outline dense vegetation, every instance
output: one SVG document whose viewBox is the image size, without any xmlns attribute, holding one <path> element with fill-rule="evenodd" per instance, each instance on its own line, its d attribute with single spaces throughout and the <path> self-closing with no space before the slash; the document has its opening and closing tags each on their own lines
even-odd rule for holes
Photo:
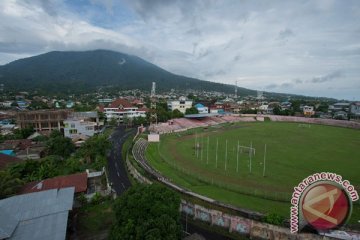
<svg viewBox="0 0 360 240">
<path fill-rule="evenodd" d="M 228 92 L 226 93 L 233 93 L 235 87 L 228 85 L 204 81 L 197 79 L 176 75 L 162 69 L 138 57 L 116 52 L 104 50 L 94 50 L 96 51 L 74 52 L 51 52 L 28 58 L 15 61 L 0 67 L 1 83 L 5 84 L 6 88 L 21 90 L 32 90 L 36 89 L 54 93 L 75 92 L 84 92 L 92 90 L 97 87 L 106 86 L 118 87 L 120 89 L 134 89 L 149 90 L 153 81 L 157 83 L 157 90 L 161 91 L 173 89 L 181 90 L 188 89 Z M 255 91 L 242 88 L 238 88 L 239 95 L 244 95 L 255 94 Z"/>
<path fill-rule="evenodd" d="M 28 182 L 35 181 L 58 176 L 71 174 L 85 171 L 86 169 L 101 170 L 103 166 L 106 166 L 106 152 L 110 149 L 111 145 L 106 134 L 102 135 L 96 135 L 90 138 L 78 149 L 76 151 L 74 146 L 70 139 L 63 137 L 59 132 L 54 131 L 46 141 L 47 147 L 46 151 L 49 155 L 39 160 L 29 160 L 12 165 L 4 171 L 0 171 L 0 199 L 10 196 L 16 193 L 23 184 Z"/>
<path fill-rule="evenodd" d="M 116 218 L 115 223 L 110 236 L 110 239 L 146 239 L 150 240 L 171 239 L 180 239 L 181 232 L 179 206 L 180 202 L 180 197 L 174 192 L 158 184 L 154 184 L 150 185 L 136 185 L 131 188 L 123 195 L 116 200 L 114 208 Z"/>
</svg>

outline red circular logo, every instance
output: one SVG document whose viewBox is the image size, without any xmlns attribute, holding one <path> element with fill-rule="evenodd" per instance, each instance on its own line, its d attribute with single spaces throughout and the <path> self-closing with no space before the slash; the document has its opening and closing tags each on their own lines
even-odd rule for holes
<svg viewBox="0 0 360 240">
<path fill-rule="evenodd" d="M 348 196 L 343 189 L 334 185 L 327 183 L 319 183 L 309 187 L 302 198 L 301 204 L 303 216 L 310 225 L 316 229 L 321 230 L 332 229 L 344 223 L 349 215 L 351 211 L 351 207 Z"/>
</svg>

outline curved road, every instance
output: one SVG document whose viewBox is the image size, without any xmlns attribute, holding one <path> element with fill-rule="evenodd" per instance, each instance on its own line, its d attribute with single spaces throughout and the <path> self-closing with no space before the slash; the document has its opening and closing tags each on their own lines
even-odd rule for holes
<svg viewBox="0 0 360 240">
<path fill-rule="evenodd" d="M 132 129 L 126 132 L 124 126 L 120 126 L 115 129 L 109 140 L 112 142 L 112 148 L 108 157 L 108 168 L 110 184 L 115 191 L 117 195 L 120 195 L 130 187 L 131 185 L 130 181 L 128 177 L 125 165 L 125 161 L 122 157 L 122 150 L 123 144 L 127 139 L 132 134 L 136 133 L 136 129 Z"/>
</svg>

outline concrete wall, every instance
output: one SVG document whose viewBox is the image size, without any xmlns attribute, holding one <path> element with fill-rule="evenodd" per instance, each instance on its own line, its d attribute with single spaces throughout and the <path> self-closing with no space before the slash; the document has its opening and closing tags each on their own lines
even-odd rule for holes
<svg viewBox="0 0 360 240">
<path fill-rule="evenodd" d="M 294 234 L 290 233 L 290 229 L 265 223 L 252 220 L 238 216 L 234 215 L 227 214 L 217 210 L 209 209 L 199 205 L 183 200 L 181 200 L 180 211 L 192 217 L 196 220 L 206 222 L 210 225 L 214 225 L 222 227 L 226 229 L 230 232 L 239 234 L 248 237 L 252 239 L 269 239 L 273 240 L 288 239 L 300 240 L 315 239 L 322 239 L 326 240 L 331 238 L 318 235 L 306 233 Z"/>
</svg>

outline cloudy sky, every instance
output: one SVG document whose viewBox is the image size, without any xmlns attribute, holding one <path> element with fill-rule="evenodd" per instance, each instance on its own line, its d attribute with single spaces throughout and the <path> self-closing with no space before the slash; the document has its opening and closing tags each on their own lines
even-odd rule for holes
<svg viewBox="0 0 360 240">
<path fill-rule="evenodd" d="M 201 79 L 232 84 L 238 81 L 238 86 L 267 91 L 284 92 L 317 96 L 337 97 L 341 99 L 360 100 L 360 0 L 324 0 L 294 1 L 213 0 L 49 0 L 0 0 L 0 65 L 14 60 L 54 50 L 76 50 L 107 49 L 119 51 L 139 56 L 171 72 Z"/>
</svg>

